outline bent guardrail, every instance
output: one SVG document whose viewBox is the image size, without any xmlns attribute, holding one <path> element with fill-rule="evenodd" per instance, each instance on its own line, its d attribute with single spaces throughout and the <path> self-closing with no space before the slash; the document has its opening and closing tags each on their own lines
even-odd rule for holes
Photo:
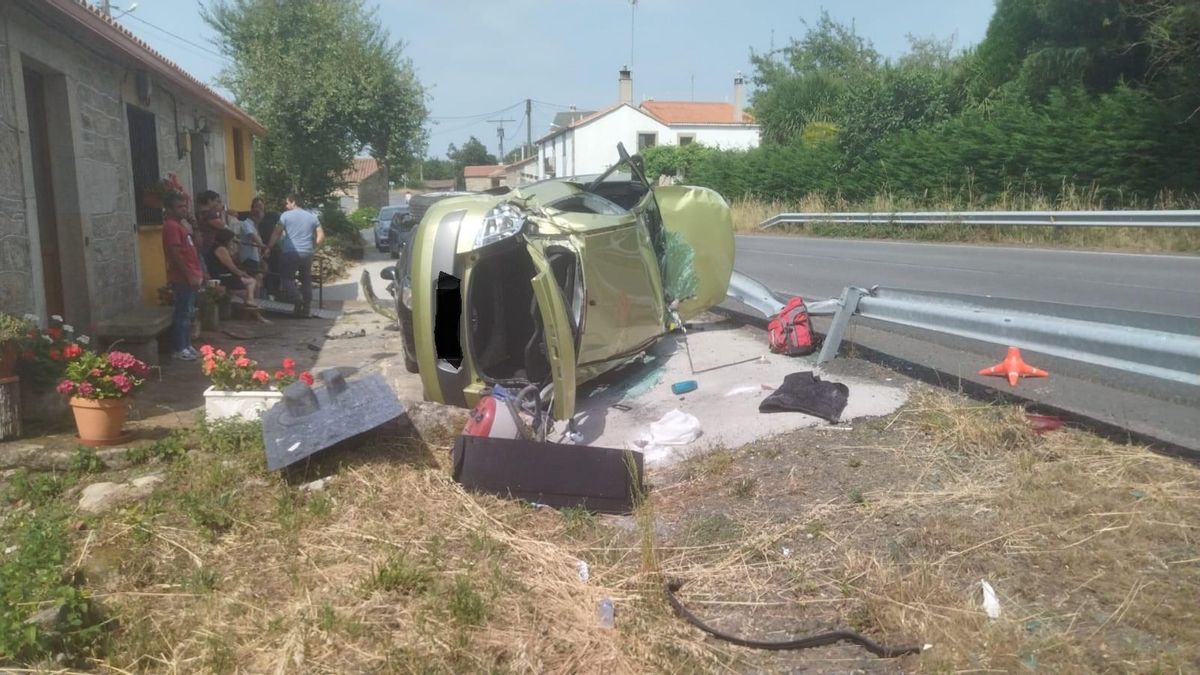
<svg viewBox="0 0 1200 675">
<path fill-rule="evenodd" d="M 846 287 L 818 358 L 820 364 L 835 358 L 852 316 L 1024 349 L 1200 388 L 1200 319 L 1115 309 L 961 294 L 881 288 Z"/>
<path fill-rule="evenodd" d="M 877 224 L 910 225 L 944 224 L 949 223 L 996 226 L 1145 227 L 1200 227 L 1200 210 L 1129 210 L 1125 211 L 974 211 L 952 212 L 851 212 L 821 213 L 815 212 L 781 213 L 761 223 L 760 228 L 765 229 L 784 224 L 799 224 L 827 222 L 872 225 Z"/>
</svg>

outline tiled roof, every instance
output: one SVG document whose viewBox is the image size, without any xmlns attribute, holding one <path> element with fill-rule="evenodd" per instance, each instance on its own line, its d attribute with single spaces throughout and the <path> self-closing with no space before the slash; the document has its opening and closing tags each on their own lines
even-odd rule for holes
<svg viewBox="0 0 1200 675">
<path fill-rule="evenodd" d="M 734 121 L 734 107 L 732 103 L 717 102 L 664 101 L 646 101 L 641 104 L 642 109 L 667 124 L 754 124 L 754 118 L 744 112 L 740 122 Z"/>
<path fill-rule="evenodd" d="M 260 136 L 265 135 L 267 129 L 245 111 L 216 92 L 207 85 L 164 56 L 110 17 L 103 14 L 98 8 L 84 0 L 20 0 L 22 4 L 34 14 L 41 17 L 49 16 L 68 21 L 88 32 L 94 40 L 92 44 L 98 47 L 109 46 L 140 62 L 153 72 L 160 75 L 242 123 L 253 133 Z"/>
<path fill-rule="evenodd" d="M 471 178 L 490 177 L 492 173 L 498 170 L 503 170 L 503 165 L 477 165 L 473 166 L 464 166 L 464 178 Z"/>
<path fill-rule="evenodd" d="M 351 184 L 356 184 L 377 172 L 379 168 L 377 161 L 373 158 L 355 158 L 351 167 L 342 175 L 342 180 Z"/>
</svg>

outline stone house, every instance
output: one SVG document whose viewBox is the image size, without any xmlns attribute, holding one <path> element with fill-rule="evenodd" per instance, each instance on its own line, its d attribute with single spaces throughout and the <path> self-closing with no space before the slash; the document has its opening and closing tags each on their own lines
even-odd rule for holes
<svg viewBox="0 0 1200 675">
<path fill-rule="evenodd" d="M 221 193 L 232 210 L 247 210 L 255 192 L 253 138 L 265 134 L 263 125 L 82 0 L 3 0 L 0 4 L 0 309 L 14 314 L 61 315 L 81 330 L 92 331 L 106 322 L 128 320 L 140 306 L 157 304 L 157 289 L 166 283 L 161 241 L 162 214 L 144 194 L 170 171 L 194 194 L 207 188 Z"/>
<path fill-rule="evenodd" d="M 389 204 L 389 185 L 387 176 L 375 158 L 367 158 L 355 158 L 351 167 L 341 178 L 344 187 L 341 191 L 342 205 L 349 210 L 360 208 L 381 208 Z"/>
<path fill-rule="evenodd" d="M 464 167 L 463 174 L 465 190 L 475 192 L 483 191 L 495 187 L 499 187 L 505 184 L 505 165 L 474 165 Z"/>
</svg>

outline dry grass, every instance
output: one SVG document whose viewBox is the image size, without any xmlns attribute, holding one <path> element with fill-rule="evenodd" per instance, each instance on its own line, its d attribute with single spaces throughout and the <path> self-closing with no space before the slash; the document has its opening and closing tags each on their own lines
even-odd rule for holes
<svg viewBox="0 0 1200 675">
<path fill-rule="evenodd" d="M 780 459 L 764 460 L 776 451 L 752 446 L 736 457 L 734 474 L 758 474 L 762 497 L 751 503 L 706 500 L 716 486 L 699 472 L 684 470 L 657 509 L 675 530 L 660 552 L 663 574 L 684 578 L 686 601 L 734 632 L 779 638 L 844 624 L 885 641 L 933 645 L 919 657 L 908 657 L 890 666 L 918 671 L 1188 672 L 1200 665 L 1200 630 L 1194 620 L 1195 599 L 1200 588 L 1200 469 L 1185 461 L 1156 455 L 1144 448 L 1113 444 L 1077 430 L 1034 436 L 1019 408 L 984 405 L 947 394 L 926 392 L 898 416 L 878 426 L 876 443 L 819 446 L 811 437 L 789 439 Z M 841 647 L 774 657 L 764 667 L 785 670 L 801 666 L 838 672 L 871 664 L 860 649 Z M 987 579 L 1001 596 L 1002 617 L 990 621 L 980 609 L 979 580 Z M 862 497 L 860 503 L 845 497 L 849 486 Z"/>
<path fill-rule="evenodd" d="M 772 234 L 945 242 L 1010 244 L 1086 249 L 1189 253 L 1200 253 L 1200 232 L 1193 228 L 1158 228 L 973 226 L 958 224 L 917 226 L 907 225 L 857 225 L 833 223 L 815 223 L 795 226 L 779 226 L 766 231 Z M 1107 208 L 1096 190 L 1086 191 L 1066 186 L 1061 194 L 1053 199 L 1039 193 L 1008 191 L 984 203 L 976 199 L 953 198 L 917 200 L 881 194 L 866 202 L 852 203 L 844 199 L 817 194 L 807 195 L 798 202 L 766 201 L 755 199 L 736 199 L 731 205 L 735 230 L 745 234 L 762 233 L 761 223 L 782 212 L 876 212 L 985 210 L 1008 211 L 1037 210 L 1094 210 Z M 1194 209 L 1200 207 L 1200 196 L 1163 193 L 1147 204 L 1131 204 L 1131 208 L 1162 209 Z"/>
<path fill-rule="evenodd" d="M 96 665 L 120 671 L 215 672 L 644 672 L 648 670 L 710 670 L 729 660 L 720 647 L 711 647 L 668 614 L 652 569 L 644 569 L 641 548 L 630 534 L 602 526 L 587 512 L 558 512 L 465 493 L 438 465 L 451 433 L 435 439 L 397 439 L 345 456 L 349 460 L 323 492 L 306 493 L 261 469 L 261 450 L 256 446 L 230 452 L 193 452 L 170 468 L 168 485 L 148 505 L 95 522 L 80 553 L 89 588 L 115 619 L 106 658 Z M 615 599 L 617 630 L 596 628 L 596 606 L 604 595 Z M 580 581 L 575 561 L 590 562 L 590 583 Z"/>
</svg>

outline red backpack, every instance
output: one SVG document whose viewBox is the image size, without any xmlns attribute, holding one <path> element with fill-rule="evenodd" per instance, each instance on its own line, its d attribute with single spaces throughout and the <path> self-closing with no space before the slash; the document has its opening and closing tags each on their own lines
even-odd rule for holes
<svg viewBox="0 0 1200 675">
<path fill-rule="evenodd" d="M 770 351 L 790 356 L 808 355 L 814 351 L 812 332 L 809 322 L 806 307 L 802 298 L 797 296 L 790 299 L 780 312 L 770 319 L 768 326 L 768 336 Z"/>
</svg>

